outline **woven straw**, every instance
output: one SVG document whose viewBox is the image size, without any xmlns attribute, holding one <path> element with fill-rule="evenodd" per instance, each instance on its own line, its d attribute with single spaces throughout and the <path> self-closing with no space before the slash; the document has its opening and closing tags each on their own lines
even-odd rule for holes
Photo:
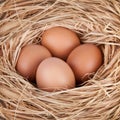
<svg viewBox="0 0 120 120">
<path fill-rule="evenodd" d="M 120 0 L 0 0 L 0 46 L 3 54 L 0 58 L 0 120 L 120 120 L 120 47 Z M 22 47 L 28 44 L 35 43 L 35 44 L 39 43 L 41 39 L 41 35 L 44 30 L 54 26 L 61 26 L 66 27 L 78 33 L 80 38 L 81 42 L 86 43 L 93 43 L 99 46 L 103 53 L 104 59 L 104 63 L 94 75 L 94 77 L 87 81 L 83 86 L 71 89 L 65 91 L 53 92 L 49 93 L 38 89 L 24 78 L 18 74 L 15 68 L 16 64 L 20 51 Z"/>
</svg>

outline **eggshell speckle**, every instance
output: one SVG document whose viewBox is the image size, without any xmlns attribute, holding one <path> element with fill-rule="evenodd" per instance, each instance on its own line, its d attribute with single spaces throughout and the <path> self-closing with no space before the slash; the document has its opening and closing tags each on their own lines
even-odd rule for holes
<svg viewBox="0 0 120 120">
<path fill-rule="evenodd" d="M 37 84 L 38 88 L 42 89 L 43 90 L 51 92 L 52 91 L 56 91 L 68 89 L 76 87 L 75 86 L 75 78 L 72 70 L 67 63 L 60 59 L 59 58 L 51 57 L 52 58 L 48 58 L 43 61 L 42 61 L 37 70 L 36 77 Z"/>
<path fill-rule="evenodd" d="M 56 26 L 58 27 L 54 27 L 47 30 L 43 33 L 41 43 L 42 45 L 48 48 L 53 55 L 53 56 L 66 60 L 66 59 L 71 51 L 80 44 L 80 41 L 76 33 L 72 31 L 71 30 L 64 27 L 62 27 Z"/>
</svg>

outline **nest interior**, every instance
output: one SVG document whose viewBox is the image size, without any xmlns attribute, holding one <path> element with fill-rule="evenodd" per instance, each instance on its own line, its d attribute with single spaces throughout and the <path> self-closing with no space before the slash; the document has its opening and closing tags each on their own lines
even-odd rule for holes
<svg viewBox="0 0 120 120">
<path fill-rule="evenodd" d="M 3 120 L 69 120 L 120 120 L 120 47 L 120 1 L 118 0 L 53 0 L 0 0 L 0 47 L 2 51 L 2 55 L 0 58 L 0 119 Z M 41 35 L 44 30 L 54 26 L 61 26 L 66 27 L 74 31 L 79 34 L 80 40 L 84 43 L 93 43 L 99 46 L 103 52 L 104 58 L 104 63 L 94 75 L 94 77 L 87 81 L 83 86 L 68 90 L 50 93 L 38 89 L 33 85 L 27 81 L 23 77 L 18 74 L 15 68 L 16 64 L 20 51 L 22 47 L 28 44 L 35 43 L 35 44 L 39 43 L 41 39 Z"/>
</svg>

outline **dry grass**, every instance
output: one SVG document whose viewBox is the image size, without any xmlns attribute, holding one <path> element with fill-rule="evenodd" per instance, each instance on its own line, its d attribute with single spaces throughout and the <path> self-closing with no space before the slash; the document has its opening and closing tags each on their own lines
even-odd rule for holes
<svg viewBox="0 0 120 120">
<path fill-rule="evenodd" d="M 2 120 L 6 119 L 7 120 L 119 120 L 120 118 L 120 47 L 120 1 L 118 0 L 2 0 L 0 3 L 0 45 L 4 55 L 0 57 L 0 119 Z M 100 46 L 103 52 L 104 58 L 104 63 L 101 67 L 95 74 L 93 78 L 91 79 L 81 87 L 64 91 L 50 93 L 39 90 L 32 85 L 16 72 L 15 68 L 17 59 L 21 49 L 21 47 L 27 44 L 40 42 L 42 32 L 46 29 L 53 26 L 57 26 L 57 25 L 66 27 L 71 29 L 77 32 L 80 36 L 81 41 L 84 43 L 94 43 Z"/>
</svg>

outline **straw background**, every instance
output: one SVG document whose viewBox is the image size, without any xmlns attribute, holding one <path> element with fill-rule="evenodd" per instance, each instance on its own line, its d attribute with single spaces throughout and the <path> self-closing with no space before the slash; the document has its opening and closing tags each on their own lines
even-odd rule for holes
<svg viewBox="0 0 120 120">
<path fill-rule="evenodd" d="M 3 54 L 0 58 L 0 120 L 120 120 L 120 0 L 0 0 L 0 46 Z M 16 64 L 21 48 L 25 45 L 33 43 L 38 44 L 41 39 L 41 35 L 44 30 L 53 26 L 59 26 L 57 25 L 66 27 L 71 29 L 78 33 L 80 38 L 83 43 L 93 43 L 99 46 L 103 52 L 104 58 L 104 63 L 95 74 L 93 78 L 88 81 L 81 87 L 64 91 L 50 93 L 39 90 L 34 86 L 17 73 L 15 69 Z"/>
</svg>

